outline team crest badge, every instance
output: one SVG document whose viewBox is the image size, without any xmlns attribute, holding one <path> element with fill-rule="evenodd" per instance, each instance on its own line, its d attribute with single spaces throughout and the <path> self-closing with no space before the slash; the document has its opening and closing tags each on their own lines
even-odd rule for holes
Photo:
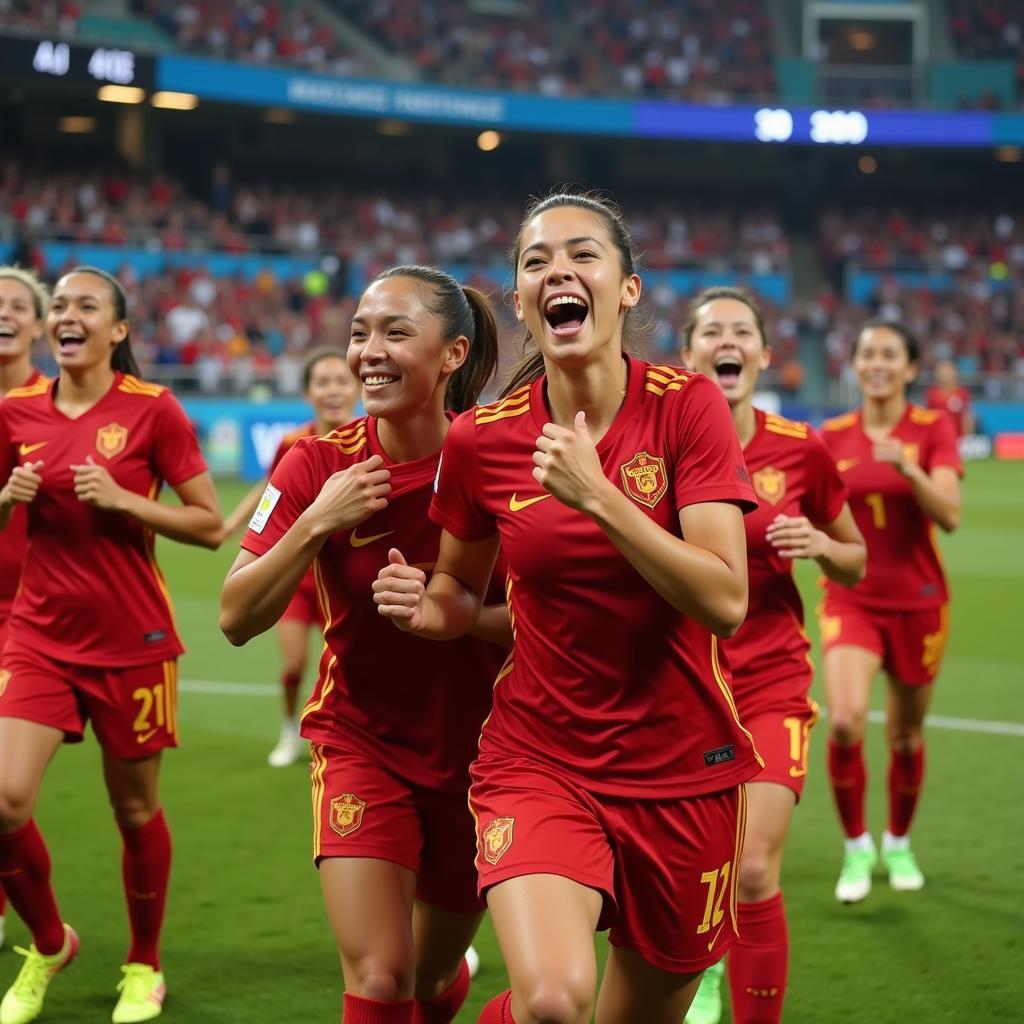
<svg viewBox="0 0 1024 1024">
<path fill-rule="evenodd" d="M 367 804 L 352 793 L 346 793 L 331 800 L 330 811 L 330 824 L 333 830 L 343 837 L 359 829 L 362 823 Z"/>
<path fill-rule="evenodd" d="M 0 670 L 0 695 L 1 697 L 7 687 L 11 674 L 9 670 Z"/>
<path fill-rule="evenodd" d="M 752 474 L 752 480 L 756 494 L 761 498 L 773 505 L 779 505 L 786 493 L 786 473 L 769 466 L 757 471 Z"/>
<path fill-rule="evenodd" d="M 654 508 L 667 491 L 667 480 L 664 460 L 645 451 L 636 454 L 630 462 L 620 467 L 623 488 L 626 494 L 634 500 L 650 509 Z"/>
<path fill-rule="evenodd" d="M 121 453 L 126 445 L 128 434 L 128 429 L 115 422 L 112 422 L 98 429 L 96 437 L 96 448 L 105 458 L 109 459 Z"/>
<path fill-rule="evenodd" d="M 509 849 L 513 840 L 514 817 L 510 817 L 494 818 L 482 833 L 482 853 L 485 860 L 492 865 L 496 865 L 501 858 Z"/>
</svg>

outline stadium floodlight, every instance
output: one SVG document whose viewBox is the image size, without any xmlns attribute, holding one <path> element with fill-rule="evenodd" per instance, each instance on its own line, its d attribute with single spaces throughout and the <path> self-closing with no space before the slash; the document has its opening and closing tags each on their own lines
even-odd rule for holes
<svg viewBox="0 0 1024 1024">
<path fill-rule="evenodd" d="M 500 134 L 493 130 L 485 130 L 478 135 L 477 140 L 477 144 L 479 149 L 485 152 L 490 152 L 495 150 L 500 146 L 502 139 Z"/>
<path fill-rule="evenodd" d="M 93 132 L 96 127 L 96 118 L 87 116 L 64 116 L 58 122 L 58 130 L 63 133 L 74 134 L 87 134 Z"/>
<path fill-rule="evenodd" d="M 144 102 L 146 94 L 144 89 L 131 86 L 114 85 L 108 84 L 98 90 L 97 97 L 100 101 L 127 104 L 138 104 Z"/>
<path fill-rule="evenodd" d="M 168 91 L 158 91 L 151 97 L 151 103 L 154 107 L 177 110 L 191 110 L 197 108 L 199 101 L 199 97 L 191 93 Z"/>
</svg>

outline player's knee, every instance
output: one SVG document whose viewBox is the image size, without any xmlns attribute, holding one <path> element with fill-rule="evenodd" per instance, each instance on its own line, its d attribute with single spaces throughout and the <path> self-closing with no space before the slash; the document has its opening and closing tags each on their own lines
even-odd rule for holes
<svg viewBox="0 0 1024 1024">
<path fill-rule="evenodd" d="M 29 791 L 8 783 L 4 780 L 0 780 L 0 832 L 11 832 L 26 824 L 32 815 L 33 807 L 33 802 Z"/>
<path fill-rule="evenodd" d="M 866 725 L 866 715 L 850 710 L 843 709 L 830 713 L 829 725 L 830 737 L 841 746 L 848 746 L 856 744 L 862 740 Z"/>
<path fill-rule="evenodd" d="M 923 733 L 920 727 L 912 726 L 896 726 L 889 729 L 889 748 L 896 755 L 908 755 L 916 753 L 923 743 Z"/>
<path fill-rule="evenodd" d="M 159 809 L 159 803 L 140 796 L 122 797 L 111 796 L 111 804 L 115 819 L 119 827 L 123 829 L 131 830 L 143 827 L 154 817 Z"/>
<path fill-rule="evenodd" d="M 744 848 L 738 879 L 739 897 L 744 902 L 758 902 L 771 896 L 778 887 L 778 878 L 779 870 L 777 860 L 766 847 L 755 847 Z"/>
<path fill-rule="evenodd" d="M 355 987 L 362 998 L 386 1002 L 407 999 L 413 995 L 414 981 L 414 970 L 411 965 L 392 964 L 377 955 L 364 958 L 355 965 L 356 981 Z"/>
<path fill-rule="evenodd" d="M 536 981 L 524 995 L 526 1019 L 522 1024 L 582 1024 L 591 1018 L 594 986 L 588 986 L 581 980 L 546 978 Z"/>
</svg>

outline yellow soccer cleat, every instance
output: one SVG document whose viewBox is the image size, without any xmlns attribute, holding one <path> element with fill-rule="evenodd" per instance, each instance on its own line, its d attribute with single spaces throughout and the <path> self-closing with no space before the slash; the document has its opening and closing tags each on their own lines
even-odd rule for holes
<svg viewBox="0 0 1024 1024">
<path fill-rule="evenodd" d="M 116 987 L 121 994 L 112 1016 L 113 1024 L 134 1024 L 154 1019 L 161 1015 L 166 992 L 163 973 L 146 964 L 138 963 L 130 963 L 122 966 L 123 978 Z"/>
<path fill-rule="evenodd" d="M 40 1016 L 48 987 L 54 976 L 74 959 L 79 949 L 79 938 L 71 927 L 64 924 L 65 939 L 63 948 L 57 954 L 47 955 L 41 954 L 33 943 L 28 950 L 14 946 L 14 952 L 27 958 L 15 980 L 0 1003 L 0 1024 L 29 1024 Z"/>
</svg>

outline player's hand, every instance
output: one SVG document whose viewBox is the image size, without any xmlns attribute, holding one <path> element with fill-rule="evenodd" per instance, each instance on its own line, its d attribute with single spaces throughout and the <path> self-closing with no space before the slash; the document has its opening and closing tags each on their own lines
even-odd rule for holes
<svg viewBox="0 0 1024 1024">
<path fill-rule="evenodd" d="M 354 528 L 371 515 L 387 507 L 387 497 L 391 490 L 390 473 L 384 466 L 384 462 L 380 455 L 373 455 L 368 459 L 336 473 L 326 480 L 320 492 L 306 513 L 328 533 Z"/>
<path fill-rule="evenodd" d="M 423 625 L 423 602 L 427 578 L 423 571 L 408 564 L 400 551 L 392 547 L 389 551 L 389 562 L 379 573 L 376 581 L 372 584 L 374 599 L 380 614 L 390 619 L 398 628 L 409 631 L 415 631 Z"/>
<path fill-rule="evenodd" d="M 7 482 L 0 491 L 0 505 L 8 507 L 18 504 L 27 504 L 35 499 L 42 481 L 40 471 L 45 462 L 41 461 L 31 462 L 14 467 Z"/>
<path fill-rule="evenodd" d="M 889 437 L 874 443 L 872 452 L 874 461 L 890 465 L 899 472 L 905 475 L 908 469 L 908 462 L 903 443 L 899 438 Z"/>
<path fill-rule="evenodd" d="M 586 512 L 603 488 L 608 486 L 595 446 L 586 423 L 585 413 L 577 412 L 572 429 L 550 423 L 546 424 L 536 442 L 533 477 L 548 492 L 570 507 Z"/>
<path fill-rule="evenodd" d="M 806 517 L 791 517 L 779 514 L 766 529 L 766 539 L 780 556 L 787 559 L 806 558 L 812 559 L 820 557 L 825 554 L 828 548 L 828 538 L 826 534 L 814 527 Z"/>
<path fill-rule="evenodd" d="M 115 483 L 108 470 L 93 461 L 92 456 L 88 456 L 85 464 L 73 465 L 75 494 L 79 500 L 98 508 L 119 511 L 124 493 L 122 488 Z"/>
</svg>

